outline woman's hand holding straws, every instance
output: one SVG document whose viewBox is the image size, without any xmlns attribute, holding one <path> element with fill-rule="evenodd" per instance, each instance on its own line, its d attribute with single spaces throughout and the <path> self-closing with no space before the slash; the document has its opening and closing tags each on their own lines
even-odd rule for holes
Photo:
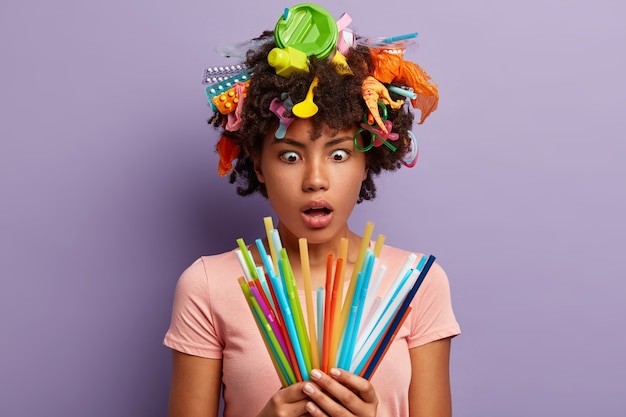
<svg viewBox="0 0 626 417">
<path fill-rule="evenodd" d="M 347 254 L 347 240 L 342 240 L 338 257 L 334 263 L 332 253 L 328 257 L 325 290 L 317 287 L 317 325 L 314 312 L 307 244 L 306 239 L 300 239 L 299 245 L 305 294 L 307 318 L 306 324 L 297 291 L 296 282 L 289 259 L 270 217 L 264 219 L 271 255 L 268 254 L 260 238 L 255 241 L 264 266 L 256 266 L 250 253 L 242 239 L 238 239 L 237 255 L 244 273 L 239 282 L 256 322 L 277 373 L 284 388 L 301 381 L 315 380 L 339 367 L 369 381 L 411 309 L 410 304 L 435 259 L 432 255 L 422 257 L 414 268 L 417 255 L 410 254 L 382 299 L 375 294 L 387 269 L 385 265 L 379 265 L 378 259 L 385 238 L 379 235 L 374 251 L 369 248 L 373 229 L 373 223 L 367 224 L 345 299 L 341 300 Z M 367 404 L 372 399 L 362 398 Z"/>
<path fill-rule="evenodd" d="M 378 404 L 378 398 L 372 384 L 368 381 L 356 375 L 333 367 L 327 375 L 318 369 L 312 369 L 310 373 L 311 381 L 298 382 L 277 391 L 266 404 L 257 417 L 271 417 L 279 415 L 286 416 L 322 416 L 347 415 L 345 411 L 357 416 L 375 416 Z"/>
</svg>

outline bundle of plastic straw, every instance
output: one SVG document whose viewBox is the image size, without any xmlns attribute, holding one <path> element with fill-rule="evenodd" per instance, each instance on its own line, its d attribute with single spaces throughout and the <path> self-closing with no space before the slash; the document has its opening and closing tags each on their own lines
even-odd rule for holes
<svg viewBox="0 0 626 417">
<path fill-rule="evenodd" d="M 378 236 L 374 250 L 369 248 L 374 224 L 367 223 L 346 295 L 343 297 L 345 266 L 348 250 L 347 238 L 342 240 L 338 257 L 328 254 L 325 287 L 315 288 L 316 302 L 314 306 L 306 238 L 299 240 L 300 258 L 305 295 L 306 322 L 290 261 L 270 217 L 264 220 L 269 246 L 269 255 L 260 238 L 255 241 L 263 266 L 256 265 L 250 252 L 242 239 L 237 240 L 239 248 L 236 253 L 244 273 L 239 282 L 281 382 L 285 386 L 308 379 L 311 369 L 318 368 L 326 372 L 333 367 L 339 367 L 368 379 L 373 375 L 411 309 L 410 304 L 434 261 L 434 256 L 423 256 L 418 261 L 416 254 L 409 255 L 382 298 L 376 295 L 387 268 L 378 260 L 385 236 Z"/>
</svg>

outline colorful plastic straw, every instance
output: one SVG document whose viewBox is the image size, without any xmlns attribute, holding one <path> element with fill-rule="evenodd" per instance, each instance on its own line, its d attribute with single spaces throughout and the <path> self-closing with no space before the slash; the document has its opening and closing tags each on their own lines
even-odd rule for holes
<svg viewBox="0 0 626 417">
<path fill-rule="evenodd" d="M 287 252 L 282 246 L 278 232 L 272 225 L 271 218 L 264 218 L 271 256 L 267 254 L 263 243 L 259 238 L 255 241 L 263 266 L 256 266 L 253 258 L 242 239 L 236 240 L 239 247 L 235 252 L 244 273 L 239 283 L 283 387 L 307 379 L 312 368 L 320 368 L 326 372 L 333 367 L 340 367 L 369 379 L 373 375 L 411 310 L 410 304 L 434 261 L 434 256 L 422 257 L 415 268 L 411 268 L 417 257 L 410 254 L 382 298 L 376 295 L 387 269 L 386 265 L 379 265 L 379 257 L 384 247 L 384 236 L 379 235 L 373 250 L 369 248 L 374 224 L 367 222 L 345 299 L 343 293 L 346 265 L 348 261 L 348 240 L 342 238 L 337 259 L 330 253 L 327 258 L 325 287 L 315 289 L 317 301 L 314 305 L 311 273 L 306 239 L 299 239 L 299 249 L 306 314 L 305 319 L 295 278 Z"/>
<path fill-rule="evenodd" d="M 350 324 L 346 329 L 344 335 L 344 344 L 342 348 L 342 360 L 340 366 L 344 369 L 350 369 L 350 364 L 354 354 L 355 346 L 357 337 L 361 324 L 361 320 L 363 313 L 365 299 L 367 294 L 368 288 L 372 273 L 374 261 L 374 256 L 372 251 L 368 250 L 364 264 L 365 268 L 359 275 L 359 281 L 355 293 L 348 322 Z"/>
<path fill-rule="evenodd" d="M 271 235 L 270 237 L 271 230 L 275 230 L 274 229 L 272 218 L 268 216 L 264 218 L 264 225 L 268 242 L 268 247 L 269 245 L 271 257 L 273 261 L 274 272 L 278 275 L 278 256 L 273 245 L 271 241 Z"/>
<path fill-rule="evenodd" d="M 411 270 L 406 273 L 401 286 L 394 291 L 391 297 L 387 299 L 385 304 L 381 303 L 381 307 L 374 316 L 367 326 L 362 332 L 360 337 L 357 343 L 356 354 L 353 360 L 353 365 L 351 369 L 354 369 L 354 364 L 358 363 L 362 363 L 372 354 L 374 349 L 384 335 L 385 331 L 391 323 L 403 301 L 402 295 L 402 289 L 405 288 L 404 294 L 408 293 L 410 287 L 406 287 L 407 283 L 413 284 L 414 280 L 410 278 L 418 275 Z"/>
<path fill-rule="evenodd" d="M 332 253 L 327 255 L 326 271 L 324 305 L 324 322 L 322 338 L 323 340 L 322 347 L 322 370 L 327 373 L 330 367 L 329 360 L 331 342 L 331 318 L 332 296 L 333 274 L 333 257 Z"/>
<path fill-rule="evenodd" d="M 256 267 L 254 264 L 252 257 L 242 238 L 238 239 L 237 238 L 237 242 L 246 265 L 248 272 L 250 273 L 251 279 L 255 279 L 259 277 L 257 277 Z"/>
<path fill-rule="evenodd" d="M 366 365 L 367 367 L 364 372 L 360 373 L 359 375 L 366 379 L 371 379 L 379 364 L 391 345 L 391 342 L 394 338 L 408 316 L 412 308 L 409 306 L 398 322 L 393 324 L 389 328 L 386 332 L 384 340 L 381 342 L 375 355 L 373 355 Z"/>
<path fill-rule="evenodd" d="M 332 314 L 331 321 L 333 323 L 338 323 L 332 326 L 331 330 L 331 334 L 329 362 L 330 367 L 335 367 L 337 361 L 336 357 L 341 336 L 342 327 L 339 324 L 343 299 L 343 293 L 345 278 L 345 272 L 348 255 L 348 238 L 342 238 L 340 242 L 339 257 L 337 263 L 337 270 L 335 274 L 335 279 L 333 283 L 333 287 L 334 297 L 333 295 L 331 314 Z M 339 260 L 341 260 L 341 266 L 339 266 Z"/>
<path fill-rule="evenodd" d="M 341 329 L 345 328 L 345 325 L 356 287 L 358 274 L 362 267 L 366 252 L 370 244 L 374 226 L 372 222 L 367 222 L 365 230 L 361 240 L 361 244 L 354 267 L 349 288 L 345 298 L 341 313 Z"/>
<path fill-rule="evenodd" d="M 408 314 L 407 310 L 410 308 L 410 304 L 426 276 L 435 259 L 434 255 L 430 255 L 425 263 L 423 268 L 420 272 L 419 276 L 415 283 L 405 298 L 392 323 L 389 327 L 383 340 L 381 343 L 367 368 L 361 376 L 366 379 L 370 379 L 379 362 L 382 358 L 392 340 L 393 334 L 389 334 L 393 331 L 395 333 L 400 326 L 402 322 Z"/>
<path fill-rule="evenodd" d="M 307 320 L 309 328 L 309 340 L 311 356 L 311 364 L 312 368 L 320 369 L 320 359 L 317 340 L 317 333 L 313 306 L 312 291 L 309 260 L 307 241 L 305 237 L 299 240 L 299 246 L 302 272 L 304 284 L 305 295 L 307 316 Z"/>
<path fill-rule="evenodd" d="M 410 254 L 396 276 L 394 280 L 381 301 L 379 309 L 374 314 L 371 320 L 367 324 L 362 331 L 357 342 L 357 352 L 364 345 L 367 338 L 378 324 L 380 320 L 394 300 L 394 295 L 397 295 L 397 288 L 408 279 L 410 271 L 410 267 L 416 258 L 416 255 Z"/>
<path fill-rule="evenodd" d="M 286 291 L 276 291 L 279 305 L 291 345 L 293 349 L 296 361 L 295 366 L 297 365 L 297 368 L 303 380 L 308 379 L 308 373 L 306 373 L 306 367 L 295 324 L 294 318 L 292 312 L 291 305 L 287 297 Z M 279 260 L 279 271 L 281 268 Z"/>
<path fill-rule="evenodd" d="M 288 283 L 288 291 L 289 301 L 291 304 L 293 315 L 299 341 L 305 363 L 306 375 L 312 370 L 311 363 L 311 357 L 309 340 L 301 305 L 293 272 L 290 265 L 286 250 L 283 248 L 281 251 L 281 259 L 285 274 L 285 278 Z M 301 369 L 302 374 L 304 379 L 305 374 Z"/>
<path fill-rule="evenodd" d="M 239 279 L 240 286 L 256 320 L 255 320 L 262 334 L 264 342 L 274 364 L 275 368 L 284 387 L 295 383 L 295 376 L 293 372 L 289 372 L 290 367 L 284 354 L 280 348 L 277 339 L 274 337 L 272 329 L 268 322 L 264 319 L 259 307 L 243 277 Z"/>
<path fill-rule="evenodd" d="M 274 314 L 269 307 L 266 300 L 261 294 L 256 286 L 250 285 L 254 282 L 248 283 L 250 291 L 255 300 L 259 306 L 264 316 L 269 324 L 279 346 L 272 345 L 278 353 L 278 347 L 283 352 L 288 352 L 287 346 L 285 341 L 280 331 L 279 326 L 275 319 Z"/>
</svg>

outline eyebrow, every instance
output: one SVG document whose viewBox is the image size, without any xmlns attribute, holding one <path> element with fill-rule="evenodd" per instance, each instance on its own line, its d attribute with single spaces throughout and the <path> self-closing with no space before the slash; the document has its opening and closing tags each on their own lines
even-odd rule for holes
<svg viewBox="0 0 626 417">
<path fill-rule="evenodd" d="M 285 144 L 293 146 L 299 148 L 306 148 L 306 143 L 286 137 L 282 139 L 274 139 L 273 144 Z M 353 142 L 353 137 L 349 136 L 339 136 L 341 137 L 334 138 L 326 143 L 324 146 L 328 148 L 328 147 L 332 147 L 347 141 Z"/>
</svg>

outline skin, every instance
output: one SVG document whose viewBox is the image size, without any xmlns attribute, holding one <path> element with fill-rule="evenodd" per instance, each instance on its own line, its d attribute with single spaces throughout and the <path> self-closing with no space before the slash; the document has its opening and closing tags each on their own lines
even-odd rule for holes
<svg viewBox="0 0 626 417">
<path fill-rule="evenodd" d="M 312 282 L 313 287 L 324 283 L 327 253 L 338 253 L 340 239 L 346 237 L 352 250 L 348 260 L 356 258 L 361 238 L 350 230 L 347 223 L 357 201 L 362 182 L 367 176 L 366 158 L 364 153 L 354 149 L 353 140 L 356 127 L 335 132 L 327 128 L 323 129 L 322 137 L 311 140 L 311 127 L 309 121 L 297 119 L 291 124 L 284 139 L 278 140 L 271 133 L 264 138 L 261 155 L 254 156 L 255 171 L 259 180 L 265 184 L 269 200 L 279 220 L 278 229 L 283 245 L 287 249 L 290 259 L 299 259 L 298 239 L 302 237 L 307 239 L 312 276 L 316 281 Z M 303 220 L 302 208 L 323 203 L 332 207 L 332 215 L 319 217 L 331 217 L 330 222 L 324 227 L 312 227 Z M 294 272 L 299 272 L 299 265 L 295 265 Z"/>
<path fill-rule="evenodd" d="M 253 155 L 256 176 L 265 184 L 269 200 L 279 219 L 278 229 L 284 246 L 293 260 L 299 259 L 298 239 L 304 236 L 307 240 L 314 287 L 323 283 L 327 253 L 338 254 L 340 238 L 348 238 L 350 250 L 346 274 L 351 272 L 361 239 L 349 229 L 347 222 L 358 198 L 361 185 L 367 174 L 366 155 L 354 149 L 353 138 L 356 128 L 333 131 L 325 127 L 320 138 L 311 139 L 311 121 L 297 119 L 290 126 L 284 139 L 277 141 L 271 133 L 265 137 L 260 155 Z M 345 416 L 375 417 L 378 401 L 374 387 L 369 381 L 343 370 L 331 369 L 328 374 L 313 369 L 310 381 L 300 382 L 279 390 L 270 398 L 258 417 Z M 169 413 L 169 417 L 217 417 L 219 407 L 222 361 L 197 357 L 173 351 L 173 372 Z M 412 373 L 409 395 L 410 417 L 451 417 L 449 370 L 450 339 L 442 339 L 410 350 Z M 296 277 L 301 277 L 299 262 L 292 262 Z M 329 210 L 306 211 L 307 208 L 323 206 Z"/>
</svg>

